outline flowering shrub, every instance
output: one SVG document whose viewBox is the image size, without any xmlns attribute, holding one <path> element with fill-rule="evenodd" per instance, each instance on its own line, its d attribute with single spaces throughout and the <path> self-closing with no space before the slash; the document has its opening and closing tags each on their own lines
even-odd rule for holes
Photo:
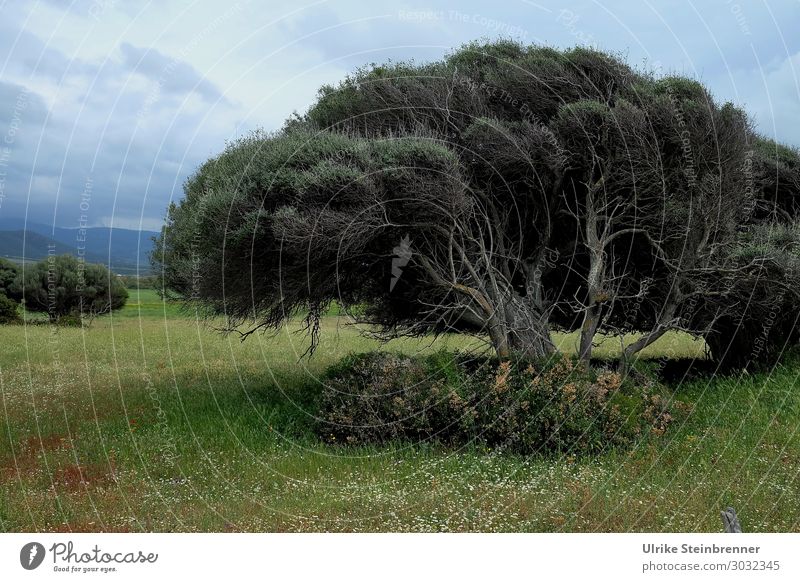
<svg viewBox="0 0 800 582">
<path fill-rule="evenodd" d="M 322 395 L 321 435 L 331 442 L 358 444 L 384 442 L 391 440 L 436 441 L 454 444 L 473 443 L 521 454 L 560 452 L 575 454 L 595 453 L 610 447 L 629 444 L 648 431 L 656 435 L 663 434 L 672 419 L 669 403 L 656 384 L 635 385 L 615 372 L 588 368 L 566 357 L 539 364 L 489 360 L 476 360 L 444 352 L 422 358 L 378 352 L 349 356 L 328 372 Z"/>
</svg>

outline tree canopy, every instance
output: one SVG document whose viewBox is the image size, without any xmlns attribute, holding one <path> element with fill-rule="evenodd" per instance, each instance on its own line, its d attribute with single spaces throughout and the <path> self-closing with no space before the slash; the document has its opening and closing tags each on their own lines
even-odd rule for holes
<svg viewBox="0 0 800 582">
<path fill-rule="evenodd" d="M 122 283 L 104 265 L 83 263 L 70 254 L 49 257 L 20 271 L 11 288 L 24 300 L 26 310 L 47 313 L 52 322 L 66 315 L 94 317 L 123 307 L 128 297 L 127 291 Z"/>
<path fill-rule="evenodd" d="M 362 68 L 337 86 L 323 86 L 313 107 L 275 133 L 256 132 L 229 145 L 224 152 L 202 165 L 185 185 L 185 199 L 172 205 L 153 258 L 168 288 L 230 318 L 232 326 L 252 320 L 252 329 L 280 326 L 291 314 L 305 312 L 314 338 L 322 312 L 335 300 L 363 320 L 377 325 L 385 337 L 457 330 L 487 335 L 499 356 L 544 357 L 554 351 L 551 329 L 580 330 L 579 354 L 588 362 L 597 333 L 643 332 L 641 338 L 624 352 L 627 359 L 669 330 L 679 329 L 705 336 L 719 361 L 744 321 L 754 325 L 779 302 L 796 318 L 798 230 L 796 224 L 800 170 L 797 151 L 757 136 L 744 112 L 729 103 L 719 104 L 699 82 L 677 76 L 661 77 L 633 69 L 617 56 L 582 47 L 564 51 L 509 42 L 468 45 L 435 63 L 393 63 Z M 771 330 L 779 342 L 791 341 L 793 326 Z"/>
<path fill-rule="evenodd" d="M 19 270 L 16 264 L 4 258 L 0 258 L 0 294 L 4 295 L 10 299 L 18 301 L 22 298 L 13 290 L 13 281 L 17 278 Z"/>
</svg>

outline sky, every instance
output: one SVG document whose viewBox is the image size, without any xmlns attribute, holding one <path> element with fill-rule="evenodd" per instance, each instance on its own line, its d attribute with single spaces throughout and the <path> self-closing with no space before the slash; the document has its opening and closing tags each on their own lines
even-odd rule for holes
<svg viewBox="0 0 800 582">
<path fill-rule="evenodd" d="M 433 61 L 470 40 L 504 38 L 565 48 L 584 44 L 620 54 L 632 65 L 665 74 L 680 73 L 703 81 L 719 101 L 731 101 L 747 109 L 761 134 L 800 147 L 800 0 L 529 1 L 525 0 L 400 2 L 379 0 L 292 0 L 201 2 L 181 0 L 146 2 L 114 0 L 0 1 L 0 226 L 23 229 L 27 221 L 63 227 L 96 226 L 157 230 L 163 222 L 168 204 L 181 198 L 185 180 L 202 162 L 222 151 L 226 143 L 257 128 L 276 131 L 293 112 L 302 113 L 312 104 L 321 85 L 335 83 L 360 66 L 392 60 Z"/>
</svg>

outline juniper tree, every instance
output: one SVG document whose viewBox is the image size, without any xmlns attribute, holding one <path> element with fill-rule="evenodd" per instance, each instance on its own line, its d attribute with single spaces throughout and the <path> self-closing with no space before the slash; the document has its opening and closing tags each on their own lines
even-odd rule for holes
<svg viewBox="0 0 800 582">
<path fill-rule="evenodd" d="M 551 329 L 581 330 L 579 353 L 588 362 L 596 334 L 637 330 L 645 335 L 625 353 L 628 358 L 672 328 L 707 334 L 721 318 L 706 309 L 715 300 L 728 317 L 738 317 L 744 304 L 718 285 L 730 272 L 756 273 L 766 260 L 763 256 L 742 263 L 741 227 L 747 224 L 747 146 L 754 138 L 745 114 L 730 104 L 717 104 L 698 82 L 674 77 L 663 79 L 632 69 L 617 57 L 586 48 L 566 50 L 499 42 L 468 45 L 438 62 L 420 65 L 404 63 L 362 68 L 337 86 L 324 86 L 315 105 L 274 134 L 257 132 L 229 145 L 223 153 L 203 164 L 185 185 L 186 199 L 172 206 L 153 258 L 167 287 L 238 324 L 251 320 L 250 330 L 279 326 L 291 315 L 303 312 L 313 333 L 325 308 L 334 300 L 377 328 L 384 337 L 456 330 L 487 335 L 499 356 L 543 357 L 553 352 Z"/>
</svg>

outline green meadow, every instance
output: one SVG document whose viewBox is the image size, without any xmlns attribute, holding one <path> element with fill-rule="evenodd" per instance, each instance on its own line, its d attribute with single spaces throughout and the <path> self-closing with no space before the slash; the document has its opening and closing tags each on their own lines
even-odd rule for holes
<svg viewBox="0 0 800 582">
<path fill-rule="evenodd" d="M 313 433 L 319 374 L 346 354 L 380 348 L 411 353 L 443 349 L 481 350 L 478 340 L 456 336 L 380 343 L 366 337 L 343 315 L 330 315 L 323 321 L 322 342 L 312 357 L 301 358 L 308 345 L 298 321 L 275 335 L 254 335 L 243 342 L 147 290 L 133 291 L 124 310 L 95 320 L 89 328 L 54 328 L 43 323 L 0 327 L 0 531 L 349 531 L 549 531 L 721 531 L 720 509 L 735 506 L 745 531 L 800 531 L 800 397 L 797 365 L 781 364 L 768 374 L 674 380 L 669 386 L 686 411 L 662 436 L 646 435 L 630 450 L 613 450 L 596 457 L 519 457 L 476 446 L 458 449 L 422 444 L 356 448 L 325 444 Z M 703 342 L 678 334 L 662 338 L 645 353 L 648 358 L 704 358 Z M 609 337 L 597 351 L 602 358 L 618 354 L 620 342 Z M 564 352 L 574 351 L 576 337 L 562 334 L 555 338 Z"/>
</svg>

